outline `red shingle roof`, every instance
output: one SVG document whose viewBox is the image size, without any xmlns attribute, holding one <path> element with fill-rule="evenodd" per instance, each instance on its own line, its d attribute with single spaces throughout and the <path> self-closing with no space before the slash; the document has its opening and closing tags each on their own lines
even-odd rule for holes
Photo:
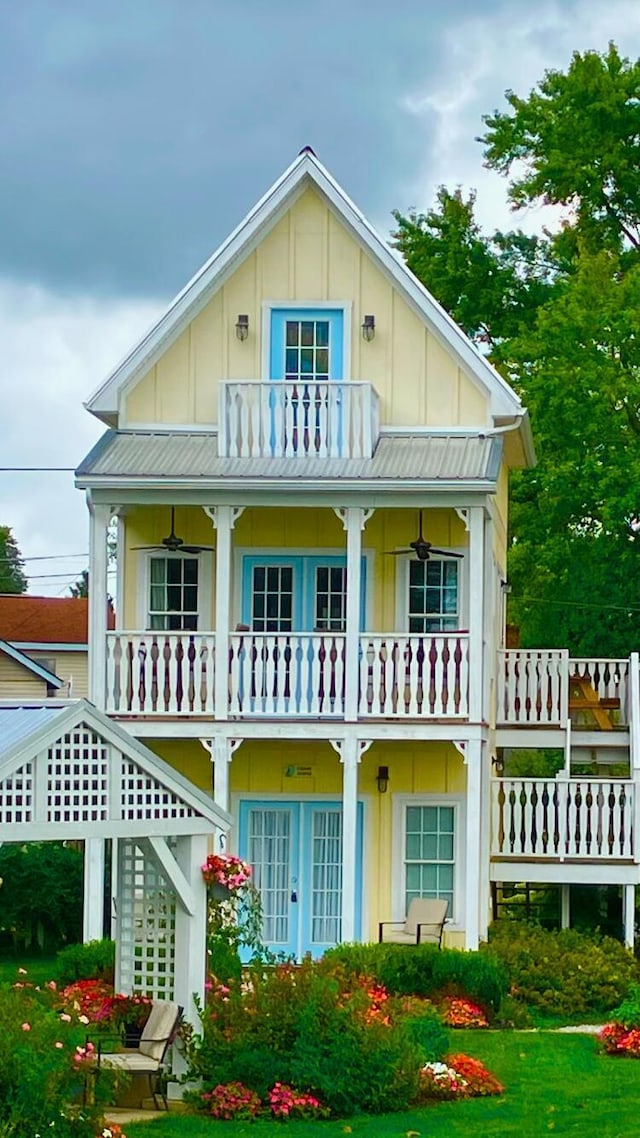
<svg viewBox="0 0 640 1138">
<path fill-rule="evenodd" d="M 0 639 L 17 643 L 62 643 L 87 644 L 88 634 L 88 598 L 63 598 L 22 595 L 0 595 Z M 114 628 L 114 613 L 108 612 L 108 627 Z"/>
</svg>

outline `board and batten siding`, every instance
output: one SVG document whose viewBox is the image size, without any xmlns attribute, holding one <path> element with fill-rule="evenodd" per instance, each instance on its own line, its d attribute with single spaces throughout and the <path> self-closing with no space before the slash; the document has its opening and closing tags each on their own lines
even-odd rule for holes
<svg viewBox="0 0 640 1138">
<path fill-rule="evenodd" d="M 381 424 L 391 426 L 473 427 L 488 422 L 487 397 L 467 375 L 315 190 L 307 189 L 158 360 L 127 392 L 123 426 L 139 423 L 210 424 L 217 422 L 219 381 L 262 379 L 262 303 L 350 302 L 352 306 L 351 344 L 351 379 L 372 382 L 381 399 Z M 374 341 L 363 342 L 360 325 L 365 314 L 374 313 L 376 324 Z M 249 336 L 245 342 L 238 341 L 234 328 L 239 313 L 249 314 Z"/>
</svg>

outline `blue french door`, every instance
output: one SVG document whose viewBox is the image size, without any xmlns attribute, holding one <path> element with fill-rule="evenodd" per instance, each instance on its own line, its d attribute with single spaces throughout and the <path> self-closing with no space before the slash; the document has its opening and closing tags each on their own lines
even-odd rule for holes
<svg viewBox="0 0 640 1138">
<path fill-rule="evenodd" d="M 342 810 L 340 802 L 332 801 L 241 801 L 239 817 L 239 853 L 252 864 L 255 882 L 261 893 L 264 915 L 263 942 L 274 951 L 300 958 L 308 952 L 317 957 L 341 939 L 342 869 Z M 358 818 L 356 879 L 357 885 L 356 937 L 360 935 L 361 915 L 362 839 L 362 804 L 358 804 Z"/>
</svg>

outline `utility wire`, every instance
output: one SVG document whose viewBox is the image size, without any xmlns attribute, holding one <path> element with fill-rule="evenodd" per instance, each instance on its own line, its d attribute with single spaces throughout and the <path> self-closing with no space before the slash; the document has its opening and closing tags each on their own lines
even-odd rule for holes
<svg viewBox="0 0 640 1138">
<path fill-rule="evenodd" d="M 74 558 L 80 558 L 78 557 L 88 558 L 88 551 L 81 553 L 51 555 L 25 556 L 19 555 L 16 557 L 0 557 L 0 563 L 12 563 L 17 560 L 22 562 L 29 561 L 37 561 L 61 559 Z"/>
</svg>

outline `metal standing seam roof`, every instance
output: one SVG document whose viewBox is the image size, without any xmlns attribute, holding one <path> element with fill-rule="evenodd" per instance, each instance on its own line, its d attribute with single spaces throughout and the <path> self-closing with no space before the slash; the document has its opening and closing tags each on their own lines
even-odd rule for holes
<svg viewBox="0 0 640 1138">
<path fill-rule="evenodd" d="M 52 707 L 34 705 L 32 706 L 20 706 L 0 707 L 0 762 L 31 735 L 52 723 L 57 719 L 65 715 L 68 709 L 67 705 Z"/>
<path fill-rule="evenodd" d="M 218 441 L 216 432 L 165 432 L 108 430 L 76 470 L 76 477 L 81 486 L 85 480 L 158 479 L 201 479 L 222 483 L 239 480 L 319 481 L 458 482 L 496 482 L 502 449 L 502 438 L 489 435 L 410 435 L 382 436 L 372 458 L 357 459 L 311 456 L 280 458 L 221 458 L 218 454 Z"/>
</svg>

